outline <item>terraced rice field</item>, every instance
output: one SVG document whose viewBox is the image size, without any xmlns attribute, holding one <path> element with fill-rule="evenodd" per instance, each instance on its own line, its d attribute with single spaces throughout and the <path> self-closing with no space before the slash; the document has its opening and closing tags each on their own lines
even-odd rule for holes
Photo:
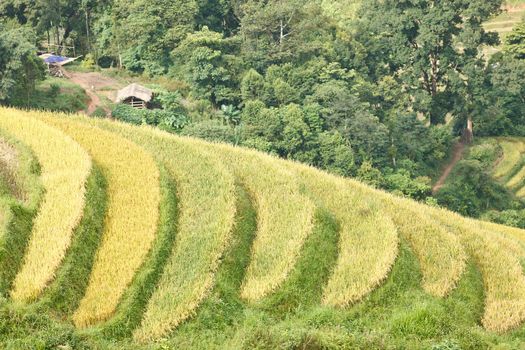
<svg viewBox="0 0 525 350">
<path fill-rule="evenodd" d="M 498 33 L 500 37 L 502 43 L 503 43 L 508 34 L 510 33 L 516 24 L 522 21 L 525 17 L 525 3 L 521 0 L 517 0 L 515 1 L 509 0 L 505 6 L 503 11 L 500 15 L 485 23 L 484 26 L 485 30 Z M 498 47 L 487 48 L 486 51 L 489 55 L 499 52 L 501 49 L 502 45 Z"/>
<path fill-rule="evenodd" d="M 525 140 L 520 138 L 500 138 L 496 141 L 500 144 L 503 151 L 502 157 L 496 165 L 493 172 L 493 176 L 504 184 L 508 189 L 512 191 L 520 198 L 525 198 Z"/>
<path fill-rule="evenodd" d="M 525 4 L 523 2 L 510 5 L 506 6 L 502 14 L 501 14 L 484 25 L 485 29 L 492 31 L 499 32 L 501 39 L 503 39 L 511 32 L 514 25 L 522 20 L 525 15 Z"/>
<path fill-rule="evenodd" d="M 0 286 L 7 299 L 0 299 L 0 343 L 3 348 L 27 348 L 39 343 L 41 348 L 169 349 L 174 348 L 224 349 L 281 348 L 385 348 L 385 342 L 395 348 L 427 348 L 445 342 L 458 342 L 458 348 L 488 348 L 496 344 L 525 345 L 525 277 L 522 264 L 525 258 L 525 231 L 467 219 L 453 213 L 390 195 L 356 182 L 258 152 L 171 135 L 158 130 L 83 117 L 0 109 L 0 246 Z M 520 163 L 525 149 L 519 139 L 499 139 L 505 153 L 494 174 L 518 192 L 523 188 Z M 28 225 L 14 225 L 21 216 Z M 25 217 L 17 208 L 26 208 Z"/>
</svg>

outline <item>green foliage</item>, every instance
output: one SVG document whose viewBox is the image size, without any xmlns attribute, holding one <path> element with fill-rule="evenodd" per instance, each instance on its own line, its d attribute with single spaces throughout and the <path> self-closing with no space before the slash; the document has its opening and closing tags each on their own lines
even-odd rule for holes
<svg viewBox="0 0 525 350">
<path fill-rule="evenodd" d="M 478 56 L 483 45 L 492 45 L 498 42 L 497 34 L 485 32 L 481 24 L 500 11 L 502 0 L 480 0 L 456 3 L 452 6 L 448 1 L 436 4 L 426 1 L 406 2 L 377 0 L 364 2 L 360 13 L 359 34 L 365 44 L 370 47 L 365 63 L 377 76 L 392 75 L 397 76 L 401 83 L 413 91 L 413 106 L 416 111 L 424 113 L 430 120 L 431 124 L 438 124 L 444 121 L 446 113 L 454 107 L 457 114 L 465 113 L 472 116 L 468 107 L 475 107 L 472 98 L 477 96 L 472 90 L 479 75 L 470 68 L 482 64 Z"/>
<path fill-rule="evenodd" d="M 94 69 L 96 64 L 96 63 L 93 56 L 94 55 L 88 54 L 82 61 L 80 65 L 80 67 L 84 70 L 90 71 Z"/>
<path fill-rule="evenodd" d="M 496 182 L 492 179 L 489 168 L 487 169 L 486 164 L 474 159 L 467 159 L 459 162 L 456 166 L 451 175 L 452 180 L 445 185 L 436 195 L 439 204 L 467 216 L 478 217 L 484 212 L 491 209 L 502 210 L 506 209 L 512 202 L 512 195 L 506 190 L 504 186 Z"/>
<path fill-rule="evenodd" d="M 73 113 L 87 109 L 87 102 L 88 98 L 84 90 L 79 86 L 70 82 L 57 78 L 48 78 L 39 84 L 38 84 L 32 98 L 28 103 L 22 98 L 15 98 L 10 102 L 16 106 L 29 108 L 33 109 L 55 111 Z"/>
<path fill-rule="evenodd" d="M 44 78 L 44 71 L 43 62 L 36 55 L 36 47 L 32 44 L 35 40 L 33 32 L 27 28 L 22 28 L 8 29 L 0 20 L 0 102 L 9 103 L 14 99 L 21 99 L 26 105 L 31 103 L 36 89 L 36 83 Z"/>
<path fill-rule="evenodd" d="M 221 116 L 226 124 L 237 125 L 240 123 L 240 116 L 241 112 L 232 105 L 222 105 L 221 108 Z"/>
<path fill-rule="evenodd" d="M 364 161 L 361 165 L 357 171 L 357 179 L 373 187 L 377 188 L 383 186 L 384 180 L 380 170 L 374 168 L 370 161 Z"/>
<path fill-rule="evenodd" d="M 313 56 L 326 50 L 328 41 L 322 42 L 330 37 L 330 28 L 323 24 L 328 22 L 317 2 L 304 0 L 290 0 L 285 2 L 274 0 L 263 2 L 252 0 L 242 3 L 241 8 L 242 14 L 240 31 L 243 38 L 242 49 L 248 60 L 254 63 L 254 69 L 264 69 L 275 63 L 284 63 L 295 57 L 302 59 Z"/>
<path fill-rule="evenodd" d="M 166 73 L 172 62 L 170 55 L 172 48 L 178 45 L 193 28 L 195 16 L 197 12 L 197 1 L 193 0 L 179 1 L 175 7 L 170 0 L 140 0 L 130 1 L 118 0 L 114 2 L 112 13 L 117 16 L 110 16 L 106 20 L 105 25 L 100 28 L 107 40 L 102 44 L 108 54 L 115 55 L 115 51 L 122 56 L 123 65 L 128 69 L 135 72 L 143 72 L 149 75 L 157 75 Z"/>
<path fill-rule="evenodd" d="M 353 174 L 354 168 L 354 154 L 348 142 L 336 131 L 332 132 L 327 131 L 319 134 L 319 161 L 318 166 L 332 173 L 344 176 L 349 176 Z"/>
<path fill-rule="evenodd" d="M 226 104 L 238 100 L 238 73 L 236 72 L 238 64 L 236 57 L 230 54 L 235 43 L 230 40 L 224 39 L 222 34 L 214 32 L 205 27 L 201 31 L 189 34 L 173 52 L 175 63 L 185 67 L 187 79 L 191 82 L 194 90 L 193 93 L 199 96 L 209 99 L 215 105 Z"/>
<path fill-rule="evenodd" d="M 188 122 L 187 112 L 181 103 L 181 96 L 177 93 L 173 93 L 165 91 L 159 91 L 151 105 L 160 108 L 148 109 L 137 109 L 125 104 L 120 104 L 116 105 L 111 114 L 115 119 L 136 125 L 140 125 L 144 124 L 158 127 L 161 129 L 172 132 L 178 132 L 186 126 Z"/>
<path fill-rule="evenodd" d="M 513 135 L 525 136 L 524 120 L 525 110 L 525 88 L 522 82 L 525 78 L 525 60 L 521 60 L 499 54 L 491 59 L 488 72 L 487 72 L 490 82 L 487 88 L 490 92 L 488 97 L 489 105 L 479 115 L 476 128 L 478 134 L 484 136 L 490 136 Z"/>
<path fill-rule="evenodd" d="M 217 120 L 208 120 L 204 121 L 191 124 L 183 129 L 181 133 L 183 135 L 196 137 L 201 138 L 205 140 L 211 141 L 224 142 L 233 144 L 237 144 L 237 139 L 236 135 L 235 130 L 221 122 Z"/>
<path fill-rule="evenodd" d="M 263 98 L 264 84 L 264 80 L 263 76 L 253 69 L 251 69 L 245 73 L 242 80 L 241 85 L 241 94 L 243 101 L 257 100 L 261 100 Z"/>
<path fill-rule="evenodd" d="M 481 218 L 485 220 L 498 223 L 503 225 L 521 228 L 525 230 L 525 209 L 518 210 L 512 209 L 500 211 L 493 210 L 489 211 L 483 214 Z"/>
<path fill-rule="evenodd" d="M 504 52 L 512 56 L 517 59 L 525 59 L 525 20 L 522 20 L 522 22 L 518 24 L 513 28 L 511 33 L 505 38 Z"/>
<path fill-rule="evenodd" d="M 391 192 L 398 193 L 411 198 L 422 201 L 427 198 L 431 194 L 430 179 L 425 180 L 424 178 L 420 178 L 412 179 L 410 172 L 404 169 L 400 169 L 400 170 L 392 174 L 386 175 L 384 179 L 385 183 L 385 188 Z"/>
</svg>

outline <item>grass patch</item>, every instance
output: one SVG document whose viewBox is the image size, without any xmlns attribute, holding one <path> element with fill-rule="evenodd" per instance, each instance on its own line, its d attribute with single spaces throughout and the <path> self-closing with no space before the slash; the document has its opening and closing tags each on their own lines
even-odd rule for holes
<svg viewBox="0 0 525 350">
<path fill-rule="evenodd" d="M 215 146 L 220 148 L 219 157 L 231 168 L 235 175 L 249 192 L 256 206 L 258 221 L 257 234 L 252 247 L 252 255 L 241 290 L 241 296 L 247 300 L 253 302 L 257 301 L 268 295 L 279 287 L 286 279 L 296 263 L 304 243 L 307 238 L 312 232 L 315 207 L 312 201 L 301 191 L 299 179 L 295 174 L 278 163 L 271 157 L 255 152 L 227 146 Z M 206 143 L 201 143 L 202 148 L 212 151 Z"/>
<path fill-rule="evenodd" d="M 250 250 L 255 236 L 257 225 L 257 214 L 248 192 L 242 186 L 236 186 L 237 212 L 235 226 L 233 231 L 231 244 L 226 251 L 216 275 L 216 282 L 213 290 L 197 311 L 195 317 L 178 327 L 170 337 L 170 344 L 182 348 L 198 348 L 205 349 L 216 346 L 225 340 L 226 334 L 230 332 L 243 317 L 245 305 L 239 293 L 250 259 Z"/>
<path fill-rule="evenodd" d="M 74 233 L 72 243 L 54 281 L 44 293 L 39 303 L 43 308 L 53 310 L 60 318 L 70 317 L 78 306 L 86 290 L 97 250 L 100 244 L 103 231 L 108 199 L 107 194 L 107 183 L 99 166 L 95 163 L 87 182 L 86 203 L 82 220 Z"/>
<path fill-rule="evenodd" d="M 37 85 L 36 90 L 29 98 L 22 98 L 12 101 L 13 106 L 32 109 L 59 112 L 66 112 L 70 113 L 85 110 L 89 99 L 83 88 L 63 78 L 49 77 Z"/>
<path fill-rule="evenodd" d="M 501 333 L 506 332 L 520 325 L 525 319 L 525 280 L 519 259 L 514 251 L 508 247 L 502 236 L 496 232 L 483 229 L 482 225 L 474 220 L 462 218 L 457 214 L 441 210 L 433 209 L 432 216 L 441 223 L 446 225 L 457 234 L 466 249 L 478 266 L 483 276 L 485 291 L 485 310 L 482 323 L 487 330 Z"/>
<path fill-rule="evenodd" d="M 78 225 L 83 213 L 85 189 L 85 184 L 91 168 L 91 158 L 78 144 L 61 132 L 48 126 L 35 118 L 44 114 L 22 112 L 10 109 L 0 109 L 0 127 L 14 136 L 31 148 L 40 163 L 42 180 L 45 191 L 42 202 L 35 220 L 23 265 L 15 279 L 11 295 L 15 300 L 22 301 L 34 300 L 52 279 L 69 246 L 74 228 Z"/>
<path fill-rule="evenodd" d="M 467 256 L 458 238 L 445 227 L 432 219 L 412 201 L 389 196 L 385 200 L 385 209 L 393 219 L 401 236 L 407 241 L 418 258 L 423 277 L 422 282 L 423 289 L 433 295 L 440 297 L 447 295 L 455 286 L 464 271 Z"/>
<path fill-rule="evenodd" d="M 259 307 L 271 313 L 275 317 L 286 317 L 291 313 L 304 308 L 314 306 L 320 304 L 322 300 L 324 289 L 330 277 L 337 262 L 338 256 L 338 247 L 340 226 L 334 217 L 326 210 L 318 209 L 315 216 L 315 225 L 312 233 L 306 240 L 299 259 L 294 269 L 282 287 L 277 290 L 277 292 L 263 300 Z"/>
<path fill-rule="evenodd" d="M 235 192 L 234 177 L 217 157 L 201 150 L 197 147 L 198 142 L 188 139 L 182 139 L 169 134 L 144 127 L 138 128 L 105 120 L 91 120 L 78 118 L 118 133 L 140 144 L 157 157 L 158 161 L 163 163 L 177 185 L 178 197 L 181 204 L 178 226 L 179 230 L 174 247 L 158 285 L 147 306 L 141 326 L 134 333 L 135 340 L 144 341 L 161 338 L 192 315 L 214 285 L 215 273 L 220 263 L 220 259 L 229 243 L 235 215 Z"/>
<path fill-rule="evenodd" d="M 42 185 L 39 178 L 40 172 L 40 167 L 31 150 L 11 136 L 0 130 L 0 175 L 3 191 L 0 198 L 0 294 L 6 295 L 11 288 L 13 281 L 21 266 L 29 238 L 32 230 L 34 218 L 43 193 Z"/>
<path fill-rule="evenodd" d="M 305 190 L 318 205 L 330 211 L 341 225 L 338 260 L 331 277 L 325 287 L 322 304 L 339 307 L 345 307 L 358 301 L 375 288 L 386 278 L 397 256 L 398 244 L 398 238 L 397 231 L 389 215 L 385 214 L 378 196 L 368 188 L 354 181 L 330 175 L 314 169 L 296 164 L 296 170 L 302 181 Z"/>
<path fill-rule="evenodd" d="M 94 160 L 100 165 L 107 180 L 108 204 L 103 235 L 85 294 L 73 316 L 76 326 L 84 327 L 107 319 L 114 313 L 122 295 L 147 256 L 156 236 L 159 214 L 160 197 L 159 170 L 152 156 L 139 146 L 124 138 L 113 133 L 69 119 L 46 117 L 45 122 L 59 128 L 72 137 L 89 151 Z"/>
<path fill-rule="evenodd" d="M 11 200 L 7 200 L 8 202 L 6 210 L 3 214 L 8 216 L 5 230 L 0 242 L 2 249 L 0 249 L 0 293 L 6 295 L 12 287 L 15 277 L 22 267 L 24 255 L 26 251 L 33 227 L 33 221 L 36 215 L 36 210 L 28 208 Z"/>
<path fill-rule="evenodd" d="M 148 256 L 121 300 L 116 313 L 109 321 L 101 326 L 101 330 L 105 337 L 119 339 L 131 336 L 133 332 L 140 324 L 149 299 L 153 293 L 162 275 L 163 270 L 171 254 L 176 237 L 178 216 L 178 201 L 176 195 L 176 185 L 169 177 L 167 171 L 161 168 L 161 194 L 162 200 L 160 208 L 159 229 L 156 239 Z"/>
<path fill-rule="evenodd" d="M 497 139 L 502 148 L 503 152 L 503 159 L 498 163 L 493 172 L 493 175 L 496 179 L 501 180 L 504 182 L 508 181 L 521 167 L 518 166 L 518 164 L 522 158 L 522 154 L 525 150 L 525 146 L 522 143 L 512 139 Z"/>
</svg>

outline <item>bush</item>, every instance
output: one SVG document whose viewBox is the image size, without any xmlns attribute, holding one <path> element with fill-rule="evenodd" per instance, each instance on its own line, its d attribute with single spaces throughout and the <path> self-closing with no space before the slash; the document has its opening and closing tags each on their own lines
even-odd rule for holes
<svg viewBox="0 0 525 350">
<path fill-rule="evenodd" d="M 119 104 L 115 106 L 112 112 L 112 116 L 117 120 L 129 123 L 136 125 L 142 125 L 144 118 L 143 114 L 143 110 L 136 109 L 128 105 L 124 104 Z"/>
<path fill-rule="evenodd" d="M 525 210 L 517 210 L 509 209 L 511 210 L 499 211 L 494 210 L 486 212 L 482 217 L 482 219 L 493 222 L 509 226 L 525 229 Z"/>
<path fill-rule="evenodd" d="M 80 65 L 82 69 L 88 70 L 92 70 L 94 69 L 96 64 L 95 61 L 95 60 L 92 54 L 87 54 L 84 59 L 81 63 Z"/>
<path fill-rule="evenodd" d="M 360 167 L 357 172 L 357 178 L 361 181 L 373 187 L 379 188 L 383 185 L 384 181 L 381 171 L 373 167 L 372 163 L 368 161 L 364 161 Z"/>
<path fill-rule="evenodd" d="M 476 160 L 480 162 L 483 168 L 489 169 L 499 157 L 502 153 L 501 147 L 498 143 L 494 141 L 486 142 L 481 144 L 471 147 L 468 154 L 468 159 Z"/>
<path fill-rule="evenodd" d="M 479 217 L 485 210 L 507 210 L 513 201 L 512 195 L 500 184 L 493 180 L 483 163 L 477 160 L 464 160 L 459 162 L 450 177 L 452 180 L 445 185 L 435 196 L 439 204 L 459 213 L 463 215 L 474 217 Z"/>
<path fill-rule="evenodd" d="M 414 199 L 419 200 L 423 200 L 430 196 L 431 192 L 431 188 L 429 182 L 427 178 L 421 178 L 412 179 L 411 175 L 408 171 L 401 169 L 395 173 L 385 176 L 385 186 L 387 190 L 397 192 Z"/>
<path fill-rule="evenodd" d="M 176 111 L 164 109 L 155 109 L 151 110 L 143 109 L 137 109 L 125 104 L 119 104 L 112 110 L 112 116 L 117 120 L 136 125 L 140 125 L 144 124 L 158 127 L 166 131 L 173 132 L 178 132 L 187 125 L 189 121 L 186 115 Z"/>
<path fill-rule="evenodd" d="M 236 136 L 235 129 L 216 120 L 210 120 L 192 124 L 184 128 L 181 133 L 184 135 L 189 136 L 201 138 L 210 141 L 231 143 L 232 144 L 236 143 Z"/>
</svg>

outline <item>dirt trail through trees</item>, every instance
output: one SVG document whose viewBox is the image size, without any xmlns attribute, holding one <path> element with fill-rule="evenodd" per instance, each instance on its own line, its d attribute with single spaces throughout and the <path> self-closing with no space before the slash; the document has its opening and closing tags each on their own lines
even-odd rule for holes
<svg viewBox="0 0 525 350">
<path fill-rule="evenodd" d="M 463 141 L 460 141 L 454 146 L 452 159 L 450 163 L 446 167 L 443 172 L 441 176 L 432 189 L 432 193 L 434 194 L 442 188 L 456 164 L 462 159 L 463 153 L 465 149 L 465 145 Z"/>
</svg>

